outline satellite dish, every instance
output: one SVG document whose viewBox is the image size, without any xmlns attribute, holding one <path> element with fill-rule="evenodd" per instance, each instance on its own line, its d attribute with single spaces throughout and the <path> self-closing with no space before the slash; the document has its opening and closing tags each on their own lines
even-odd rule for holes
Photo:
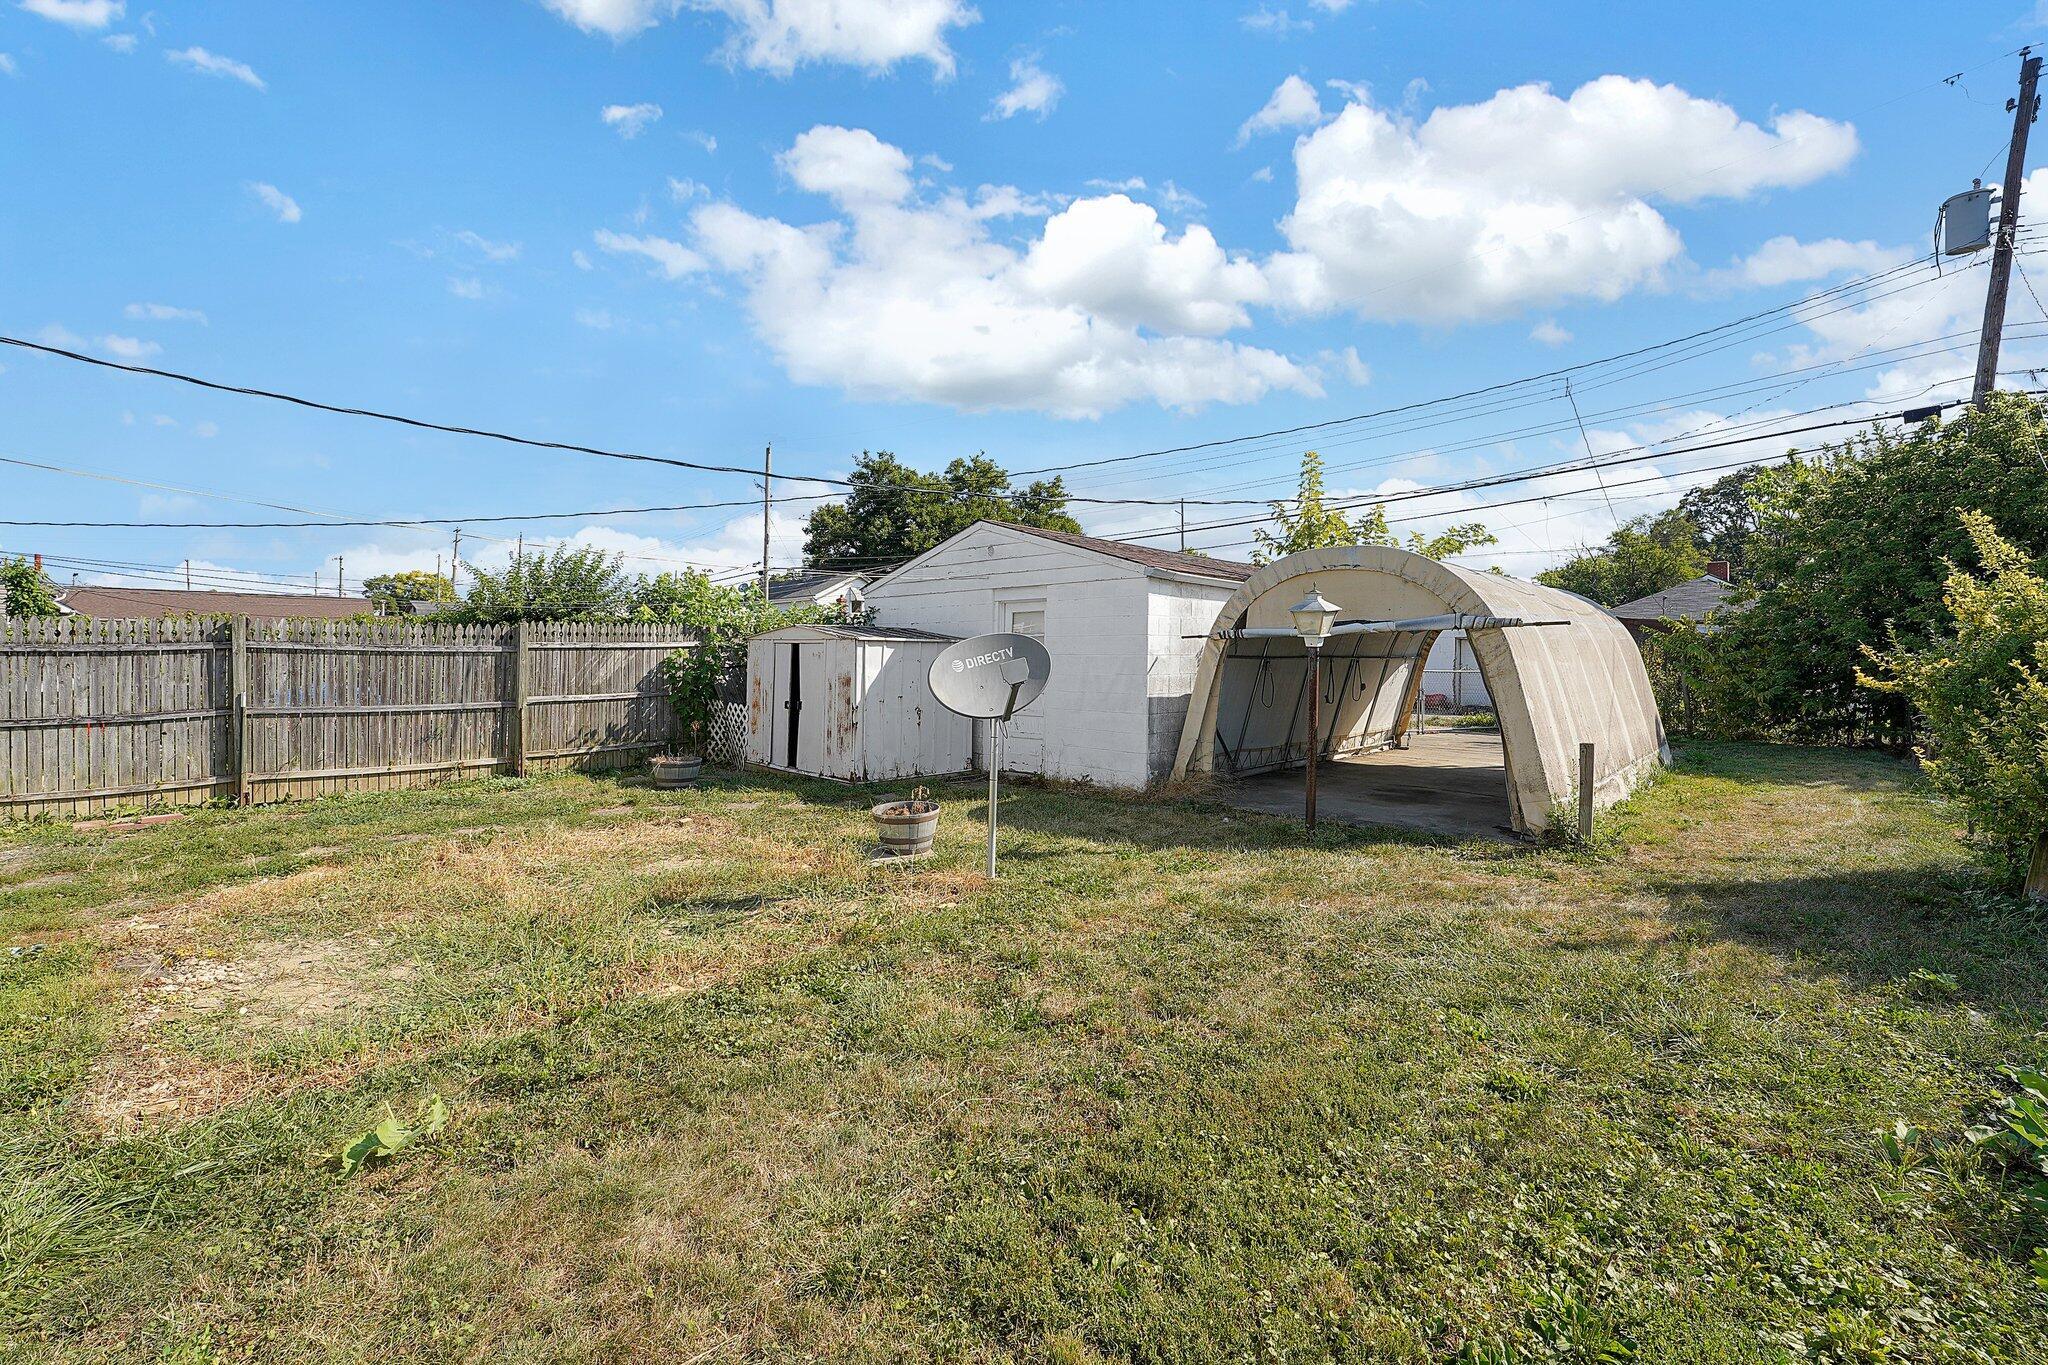
<svg viewBox="0 0 2048 1365">
<path fill-rule="evenodd" d="M 1043 691 L 1050 674 L 1052 660 L 1043 644 L 1029 636 L 1007 632 L 975 636 L 950 645 L 935 658 L 929 673 L 930 688 L 939 702 L 952 712 L 966 717 L 1005 720 L 1034 702 Z"/>
</svg>

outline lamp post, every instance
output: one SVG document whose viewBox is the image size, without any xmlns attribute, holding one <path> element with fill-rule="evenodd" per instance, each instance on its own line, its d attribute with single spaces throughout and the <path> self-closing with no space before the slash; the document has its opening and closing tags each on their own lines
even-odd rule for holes
<svg viewBox="0 0 2048 1365">
<path fill-rule="evenodd" d="M 1309 595 L 1289 609 L 1295 631 L 1302 641 L 1308 655 L 1310 672 L 1309 687 L 1306 786 L 1306 824 L 1310 833 L 1316 828 L 1317 780 L 1317 762 L 1320 739 L 1319 705 L 1321 685 L 1320 650 L 1332 631 L 1338 611 L 1336 604 L 1329 602 L 1312 586 Z"/>
</svg>

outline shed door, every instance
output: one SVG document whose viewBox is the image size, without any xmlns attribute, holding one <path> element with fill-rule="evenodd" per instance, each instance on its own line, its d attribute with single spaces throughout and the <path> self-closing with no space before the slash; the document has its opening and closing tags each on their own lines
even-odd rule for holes
<svg viewBox="0 0 2048 1365">
<path fill-rule="evenodd" d="M 1009 771 L 1040 773 L 1044 770 L 1046 726 L 1046 698 L 1042 697 L 1012 718 L 1007 727 L 1004 739 L 1003 767 Z M 1003 607 L 1003 631 L 1031 636 L 1042 644 L 1046 637 L 1046 602 L 1042 599 L 1006 603 Z"/>
<path fill-rule="evenodd" d="M 816 775 L 826 775 L 824 741 L 827 723 L 828 697 L 825 685 L 828 671 L 828 645 L 820 642 L 792 644 L 790 651 L 791 678 L 789 685 L 791 731 L 787 737 L 789 766 L 799 772 Z"/>
</svg>

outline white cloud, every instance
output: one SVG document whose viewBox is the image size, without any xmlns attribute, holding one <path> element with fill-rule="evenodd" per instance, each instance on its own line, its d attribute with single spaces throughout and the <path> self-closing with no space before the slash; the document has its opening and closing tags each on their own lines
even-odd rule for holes
<svg viewBox="0 0 2048 1365">
<path fill-rule="evenodd" d="M 266 182 L 252 182 L 247 188 L 283 223 L 291 224 L 300 222 L 303 216 L 300 206 L 294 199 L 273 185 Z"/>
<path fill-rule="evenodd" d="M 1161 184 L 1159 191 L 1160 201 L 1171 211 L 1183 214 L 1199 212 L 1206 206 L 1202 199 L 1178 186 L 1175 182 L 1169 179 Z"/>
<path fill-rule="evenodd" d="M 1763 287 L 1821 279 L 1837 273 L 1869 273 L 1903 263 L 1915 253 L 1899 248 L 1885 248 L 1870 240 L 1852 242 L 1835 237 L 1805 243 L 1788 234 L 1768 239 L 1753 252 L 1720 271 L 1713 272 L 1713 278 L 1724 283 Z"/>
<path fill-rule="evenodd" d="M 685 138 L 698 144 L 702 150 L 708 154 L 715 154 L 718 147 L 718 142 L 715 136 L 701 130 L 687 130 L 680 135 Z"/>
<path fill-rule="evenodd" d="M 674 0 L 543 0 L 547 8 L 587 32 L 600 32 L 616 40 L 629 37 L 651 26 L 667 13 L 672 13 L 676 7 Z"/>
<path fill-rule="evenodd" d="M 1346 382 L 1355 387 L 1362 387 L 1371 383 L 1371 369 L 1360 356 L 1355 346 L 1346 346 L 1340 351 L 1325 351 L 1318 357 L 1322 366 L 1343 376 Z"/>
<path fill-rule="evenodd" d="M 1022 113 L 1034 113 L 1041 121 L 1053 110 L 1064 92 L 1064 86 L 1058 78 L 1043 70 L 1034 59 L 1022 58 L 1010 62 L 1011 86 L 997 97 L 986 117 L 991 120 L 1008 119 Z"/>
<path fill-rule="evenodd" d="M 464 229 L 452 234 L 454 240 L 467 246 L 490 262 L 501 263 L 516 259 L 521 253 L 521 245 L 516 242 L 499 242 L 486 238 L 472 230 Z"/>
<path fill-rule="evenodd" d="M 203 420 L 194 424 L 192 429 L 194 434 L 204 439 L 210 439 L 218 435 L 219 429 L 217 424 L 209 420 Z"/>
<path fill-rule="evenodd" d="M 160 303 L 129 303 L 124 309 L 124 315 L 130 319 L 158 321 L 189 321 L 205 325 L 208 321 L 207 315 L 201 310 L 174 306 Z"/>
<path fill-rule="evenodd" d="M 201 47 L 194 46 L 183 49 L 167 51 L 164 57 L 175 64 L 184 65 L 200 73 L 233 79 L 260 91 L 267 90 L 267 85 L 259 75 L 247 64 L 213 53 Z"/>
<path fill-rule="evenodd" d="M 572 262 L 579 271 L 589 271 L 593 269 L 593 263 L 586 253 L 580 249 L 572 249 L 571 256 Z"/>
<path fill-rule="evenodd" d="M 669 177 L 667 182 L 671 197 L 675 202 L 686 203 L 700 196 L 708 196 L 710 192 L 706 186 L 692 179 Z"/>
<path fill-rule="evenodd" d="M 1350 7 L 1354 0 L 1308 0 L 1313 7 L 1333 15 L 1341 13 Z"/>
<path fill-rule="evenodd" d="M 18 75 L 18 66 L 11 54 L 0 52 L 0 74 L 12 77 Z"/>
<path fill-rule="evenodd" d="M 705 269 L 705 262 L 701 255 L 678 242 L 660 237 L 622 234 L 606 229 L 599 229 L 593 235 L 594 243 L 606 252 L 641 256 L 653 262 L 662 276 L 670 280 L 676 280 Z"/>
<path fill-rule="evenodd" d="M 447 282 L 447 287 L 450 294 L 458 298 L 473 301 L 484 299 L 486 292 L 486 288 L 481 279 L 473 277 L 450 277 Z"/>
<path fill-rule="evenodd" d="M 124 360 L 141 360 L 160 354 L 163 348 L 155 342 L 117 334 L 106 334 L 99 339 L 100 347 L 109 354 Z"/>
<path fill-rule="evenodd" d="M 100 29 L 122 16 L 125 10 L 124 0 L 20 0 L 20 8 L 29 13 L 79 29 Z"/>
<path fill-rule="evenodd" d="M 77 351 L 82 350 L 86 344 L 82 337 L 59 324 L 51 324 L 42 328 L 38 333 L 38 340 L 46 345 L 66 350 Z"/>
<path fill-rule="evenodd" d="M 860 203 L 898 203 L 912 192 L 911 160 L 905 153 L 864 130 L 820 124 L 797 137 L 790 149 L 778 156 L 777 164 L 800 188 L 835 199 L 845 205 Z"/>
<path fill-rule="evenodd" d="M 947 31 L 977 22 L 980 14 L 965 0 L 689 0 L 689 8 L 721 13 L 734 24 L 734 32 L 725 49 L 726 60 L 785 76 L 808 63 L 839 63 L 881 72 L 903 61 L 923 60 L 942 78 L 953 74 L 956 59 L 947 42 Z"/>
<path fill-rule="evenodd" d="M 973 409 L 1024 409 L 1082 418 L 1145 400 L 1176 408 L 1253 401 L 1277 389 L 1317 393 L 1315 377 L 1282 355 L 1218 339 L 1265 290 L 1255 264 L 1225 255 L 1204 227 L 1170 238 L 1153 210 L 1120 195 L 1076 201 L 1046 223 L 1044 232 L 1023 251 L 994 240 L 978 207 L 956 190 L 915 198 L 909 156 L 863 131 L 821 126 L 802 136 L 780 161 L 797 185 L 832 199 L 839 216 L 809 228 L 757 216 L 725 202 L 701 206 L 692 217 L 696 248 L 740 282 L 756 331 L 794 379 L 877 399 L 911 399 Z"/>
<path fill-rule="evenodd" d="M 1316 89 L 1298 75 L 1289 75 L 1276 88 L 1263 107 L 1246 120 L 1238 129 L 1235 146 L 1243 147 L 1256 134 L 1287 128 L 1311 127 L 1323 122 L 1324 115 Z"/>
<path fill-rule="evenodd" d="M 595 330 L 611 330 L 616 324 L 616 319 L 607 309 L 577 308 L 572 316 L 579 325 Z"/>
<path fill-rule="evenodd" d="M 1205 226 L 1191 225 L 1176 239 L 1169 237 L 1155 210 L 1118 194 L 1081 200 L 1050 218 L 1022 261 L 1018 277 L 1034 294 L 1079 306 L 1107 322 L 1165 332 L 1213 336 L 1250 323 L 1245 304 L 1265 301 L 1268 286 L 1258 266 L 1246 257 L 1228 258 Z"/>
<path fill-rule="evenodd" d="M 600 33 L 618 41 L 629 38 L 683 10 L 722 15 L 733 27 L 721 55 L 729 62 L 786 75 L 808 63 L 842 63 L 878 72 L 908 60 L 926 60 L 941 77 L 953 74 L 956 59 L 947 42 L 948 31 L 977 22 L 980 15 L 966 0 L 544 0 L 547 8 L 587 32 Z"/>
<path fill-rule="evenodd" d="M 1274 179 L 1274 174 L 1271 166 L 1262 166 L 1248 177 L 1249 182 L 1258 183 L 1271 183 Z"/>
<path fill-rule="evenodd" d="M 1607 300 L 1656 283 L 1684 251 L 1680 236 L 1651 203 L 1744 197 L 1766 188 L 1803 185 L 1843 167 L 1857 150 L 1852 127 L 1799 111 L 1774 116 L 1768 129 L 1741 119 L 1731 107 L 1646 81 L 1606 75 L 1561 98 L 1540 84 L 1507 89 L 1478 104 L 1439 107 L 1419 125 L 1360 101 L 1296 143 L 1297 203 L 1280 225 L 1292 248 L 1268 263 L 1279 295 L 1303 312 L 1348 308 L 1365 317 L 1445 322 L 1501 316 L 1548 302 L 1585 297 Z"/>
<path fill-rule="evenodd" d="M 1285 37 L 1311 30 L 1314 26 L 1310 20 L 1294 20 L 1286 9 L 1264 5 L 1240 17 L 1240 24 L 1250 31 L 1263 33 L 1277 37 Z"/>
<path fill-rule="evenodd" d="M 638 136 L 662 117 L 663 111 L 660 105 L 650 102 L 642 102 L 629 105 L 617 104 L 605 106 L 601 111 L 602 121 L 617 132 L 622 138 L 631 139 Z"/>
<path fill-rule="evenodd" d="M 135 34 L 129 33 L 116 33 L 104 36 L 101 40 L 107 47 L 123 55 L 134 53 L 139 42 Z"/>
<path fill-rule="evenodd" d="M 1538 322 L 1531 330 L 1530 338 L 1547 347 L 1558 347 L 1573 340 L 1573 334 L 1553 320 L 1547 318 Z"/>
</svg>

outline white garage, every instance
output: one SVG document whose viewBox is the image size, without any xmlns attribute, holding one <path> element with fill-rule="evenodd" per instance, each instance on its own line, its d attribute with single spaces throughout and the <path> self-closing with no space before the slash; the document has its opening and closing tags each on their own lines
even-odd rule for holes
<svg viewBox="0 0 2048 1365">
<path fill-rule="evenodd" d="M 1054 661 L 1050 682 L 1039 701 L 1011 722 L 1004 747 L 1005 770 L 1136 789 L 1165 777 L 1172 767 L 1206 634 L 1222 608 L 1253 571 L 1249 565 L 1092 537 L 981 520 L 869 585 L 864 598 L 879 627 L 912 628 L 960 637 L 998 631 L 1028 634 L 1044 642 Z"/>
<path fill-rule="evenodd" d="M 974 766 L 971 722 L 948 711 L 933 698 L 928 681 L 930 665 L 953 638 L 916 629 L 823 624 L 786 627 L 751 638 L 748 648 L 748 762 L 758 766 L 852 782 L 865 782 L 965 772 Z"/>
</svg>

